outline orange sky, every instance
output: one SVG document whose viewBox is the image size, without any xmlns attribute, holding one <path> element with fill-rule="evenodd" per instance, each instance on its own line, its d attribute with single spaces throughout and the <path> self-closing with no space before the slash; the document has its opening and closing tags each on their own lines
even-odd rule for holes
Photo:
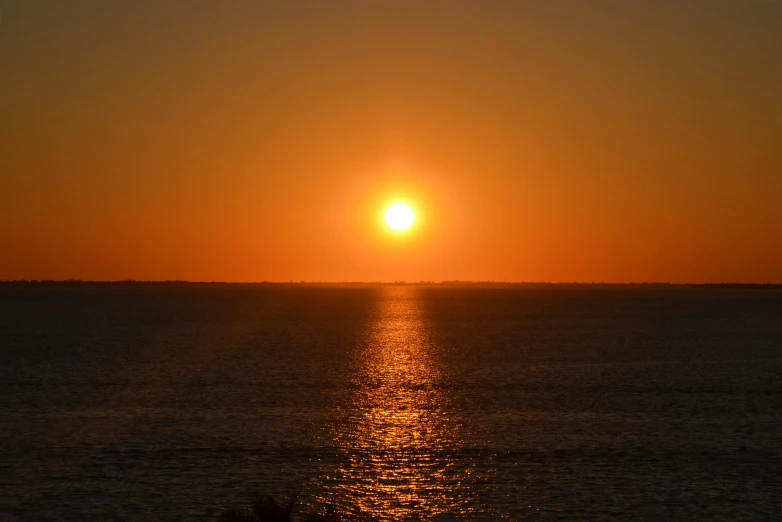
<svg viewBox="0 0 782 522">
<path fill-rule="evenodd" d="M 0 279 L 177 279 L 243 281 L 443 280 L 749 282 L 782 282 L 782 3 L 762 1 L 459 1 L 162 2 L 28 1 L 2 2 L 0 40 Z M 391 235 L 379 222 L 384 208 L 398 198 L 407 199 L 417 210 L 416 228 L 406 235 Z"/>
</svg>

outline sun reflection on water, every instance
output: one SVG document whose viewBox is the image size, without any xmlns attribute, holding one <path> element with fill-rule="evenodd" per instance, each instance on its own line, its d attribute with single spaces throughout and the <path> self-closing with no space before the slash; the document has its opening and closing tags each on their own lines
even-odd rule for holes
<svg viewBox="0 0 782 522">
<path fill-rule="evenodd" d="M 448 382 L 435 346 L 430 337 L 423 315 L 417 289 L 409 287 L 391 287 L 383 289 L 375 320 L 366 342 L 357 350 L 356 365 L 351 375 L 352 393 L 345 404 L 341 422 L 334 426 L 330 435 L 342 457 L 342 466 L 324 480 L 320 502 L 336 501 L 348 510 L 355 510 L 374 519 L 395 519 L 423 516 L 427 518 L 440 514 L 465 514 L 468 510 L 468 472 L 454 457 L 459 448 L 458 423 L 449 413 Z"/>
</svg>

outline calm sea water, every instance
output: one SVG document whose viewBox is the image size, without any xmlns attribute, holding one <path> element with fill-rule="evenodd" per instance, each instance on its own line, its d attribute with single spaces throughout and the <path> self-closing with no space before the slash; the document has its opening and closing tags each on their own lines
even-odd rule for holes
<svg viewBox="0 0 782 522">
<path fill-rule="evenodd" d="M 270 288 L 245 286 L 63 287 L 0 287 L 0 520 L 206 520 L 262 491 L 280 497 L 302 485 L 305 506 L 332 499 L 382 520 L 418 518 L 485 520 L 779 520 L 782 516 L 782 291 L 734 289 L 456 289 L 403 286 L 370 288 Z"/>
</svg>

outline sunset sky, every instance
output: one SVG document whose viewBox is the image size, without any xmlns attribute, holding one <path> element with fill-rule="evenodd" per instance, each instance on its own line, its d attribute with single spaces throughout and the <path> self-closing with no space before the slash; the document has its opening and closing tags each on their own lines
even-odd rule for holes
<svg viewBox="0 0 782 522">
<path fill-rule="evenodd" d="M 173 279 L 239 281 L 360 281 L 427 280 L 753 282 L 782 282 L 782 2 L 759 0 L 558 0 L 154 1 L 121 2 L 0 0 L 0 279 Z M 397 234 L 383 224 L 383 212 L 397 202 L 409 203 L 417 218 L 410 230 Z"/>
</svg>

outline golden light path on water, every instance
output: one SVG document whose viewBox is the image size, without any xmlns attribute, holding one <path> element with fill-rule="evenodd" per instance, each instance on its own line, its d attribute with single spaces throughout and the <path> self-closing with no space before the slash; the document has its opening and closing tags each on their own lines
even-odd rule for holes
<svg viewBox="0 0 782 522">
<path fill-rule="evenodd" d="M 409 517 L 463 515 L 469 511 L 469 470 L 454 458 L 459 446 L 458 423 L 448 412 L 447 378 L 424 319 L 418 289 L 403 286 L 383 288 L 375 319 L 366 341 L 358 349 L 352 380 L 352 395 L 347 401 L 342 421 L 334 427 L 330 435 L 343 457 L 343 464 L 332 475 L 323 479 L 323 492 L 319 499 L 323 503 L 333 501 L 352 511 L 357 511 L 374 520 L 397 520 Z"/>
</svg>

